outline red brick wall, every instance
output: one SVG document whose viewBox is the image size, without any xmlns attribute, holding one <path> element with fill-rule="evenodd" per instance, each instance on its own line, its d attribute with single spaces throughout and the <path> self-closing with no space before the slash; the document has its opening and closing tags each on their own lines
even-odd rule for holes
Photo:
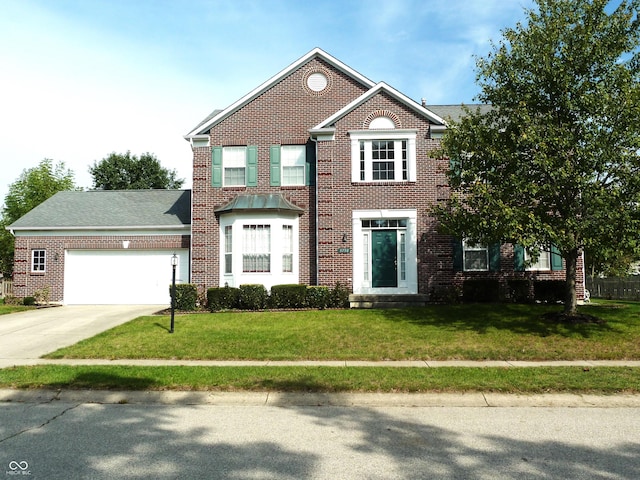
<svg viewBox="0 0 640 480">
<path fill-rule="evenodd" d="M 353 270 L 352 255 L 338 254 L 338 247 L 352 249 L 352 209 L 390 209 L 411 208 L 417 210 L 418 289 L 420 293 L 459 284 L 466 278 L 498 276 L 506 283 L 506 278 L 564 279 L 564 272 L 513 272 L 513 247 L 505 244 L 502 249 L 502 271 L 498 273 L 453 273 L 451 238 L 438 233 L 436 221 L 428 215 L 429 208 L 448 194 L 446 177 L 447 161 L 430 158 L 429 153 L 439 146 L 439 142 L 430 138 L 428 121 L 385 93 L 379 93 L 336 122 L 335 141 L 319 141 L 317 160 L 317 222 L 318 238 L 316 242 L 316 193 L 312 187 L 269 187 L 269 146 L 273 144 L 303 144 L 310 138 L 308 130 L 338 111 L 365 92 L 365 88 L 319 60 L 313 60 L 310 64 L 292 73 L 272 88 L 214 127 L 210 133 L 210 146 L 253 145 L 258 146 L 258 186 L 245 188 L 212 188 L 211 183 L 211 147 L 194 148 L 192 243 L 192 281 L 202 288 L 217 286 L 219 281 L 219 223 L 213 209 L 223 205 L 239 194 L 257 194 L 282 192 L 290 201 L 306 209 L 300 220 L 300 282 L 332 286 L 337 282 L 351 287 Z M 397 128 L 416 129 L 416 182 L 351 183 L 351 146 L 348 131 L 366 129 L 370 121 L 381 113 L 395 120 Z M 305 75 L 319 68 L 324 69 L 331 77 L 330 87 L 321 94 L 309 91 L 304 84 Z M 578 292 L 580 299 L 584 288 L 581 282 L 582 265 L 580 261 Z M 317 244 L 318 272 L 315 266 Z M 346 232 L 347 243 L 341 242 Z"/>
<path fill-rule="evenodd" d="M 214 127 L 210 133 L 210 146 L 253 145 L 258 146 L 258 187 L 213 188 L 211 182 L 211 147 L 194 148 L 194 159 L 192 226 L 192 281 L 202 288 L 218 286 L 220 276 L 219 267 L 219 220 L 212 210 L 225 204 L 239 194 L 255 194 L 282 193 L 293 203 L 305 209 L 299 220 L 300 240 L 300 269 L 299 282 L 307 284 L 315 284 L 316 272 L 315 203 L 315 187 L 271 187 L 269 173 L 269 146 L 276 144 L 305 144 L 309 139 L 309 129 L 313 127 L 364 93 L 366 88 L 319 59 L 314 59 L 306 65 L 295 71 L 269 90 Z M 305 80 L 308 74 L 318 70 L 326 71 L 330 79 L 329 87 L 320 93 L 313 92 L 306 87 Z"/>
<path fill-rule="evenodd" d="M 47 237 L 25 236 L 16 236 L 15 241 L 14 272 L 13 277 L 13 293 L 16 297 L 23 298 L 27 296 L 33 296 L 34 292 L 49 286 L 52 302 L 62 302 L 63 296 L 65 251 L 72 249 L 117 250 L 123 249 L 122 240 L 129 240 L 128 250 L 155 249 L 182 249 L 190 247 L 190 239 L 188 235 L 167 235 L 141 236 L 91 236 L 83 237 L 65 236 Z M 31 251 L 38 249 L 46 249 L 46 259 L 45 272 L 31 272 Z"/>
</svg>

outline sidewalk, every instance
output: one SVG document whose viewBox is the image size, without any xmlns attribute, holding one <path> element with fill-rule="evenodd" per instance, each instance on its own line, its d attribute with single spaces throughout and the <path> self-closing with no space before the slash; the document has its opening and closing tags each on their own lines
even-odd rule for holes
<svg viewBox="0 0 640 480">
<path fill-rule="evenodd" d="M 478 368 L 489 367 L 514 368 L 549 367 L 567 367 L 571 366 L 588 367 L 640 367 L 640 360 L 588 360 L 566 361 L 485 361 L 450 360 L 438 361 L 434 360 L 406 361 L 365 361 L 345 360 L 323 361 L 282 361 L 260 360 L 208 360 L 120 359 L 116 360 L 102 359 L 54 359 L 32 358 L 0 358 L 0 368 L 16 366 L 41 365 L 121 365 L 144 366 L 195 366 L 218 367 L 261 366 L 267 367 L 286 366 L 360 367 L 395 367 L 430 368 L 453 367 L 474 367 Z"/>
</svg>

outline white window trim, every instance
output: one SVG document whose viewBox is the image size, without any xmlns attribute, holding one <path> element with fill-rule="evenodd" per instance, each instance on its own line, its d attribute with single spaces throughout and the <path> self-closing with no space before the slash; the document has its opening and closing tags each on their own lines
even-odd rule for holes
<svg viewBox="0 0 640 480">
<path fill-rule="evenodd" d="M 304 186 L 306 177 L 306 145 L 281 145 L 280 149 L 281 179 L 281 186 Z M 285 170 L 288 167 L 302 167 L 303 172 L 301 180 L 299 183 L 286 183 Z M 292 163 L 285 160 L 286 157 L 284 152 L 288 149 L 300 149 L 302 152 L 301 163 L 298 158 L 298 163 Z"/>
<path fill-rule="evenodd" d="M 227 146 L 222 148 L 222 187 L 239 187 L 246 186 L 247 182 L 247 171 L 246 162 L 247 150 L 246 146 Z M 226 170 L 229 168 L 242 168 L 244 171 L 244 182 L 241 184 L 234 184 L 228 185 L 226 182 Z M 231 164 L 233 162 L 228 159 L 229 158 L 225 159 L 225 152 L 238 151 L 238 153 L 241 149 L 244 153 L 243 152 L 242 162 L 238 159 L 234 159 L 234 162 L 239 163 L 239 165 Z"/>
<path fill-rule="evenodd" d="M 360 180 L 360 141 L 385 140 L 407 140 L 407 166 L 408 172 L 407 179 L 382 180 L 385 182 L 416 182 L 416 143 L 417 129 L 388 129 L 390 130 L 379 129 L 375 130 L 364 130 L 348 131 L 351 139 L 351 170 L 353 183 L 363 183 L 378 182 L 368 178 L 364 180 Z M 394 161 L 401 162 L 401 158 Z"/>
<path fill-rule="evenodd" d="M 46 273 L 46 259 L 47 258 L 46 249 L 33 249 L 31 252 L 31 273 Z M 42 261 L 37 264 L 42 265 L 42 269 L 35 269 L 36 263 L 35 261 L 36 257 L 36 252 L 43 252 Z"/>
<path fill-rule="evenodd" d="M 484 272 L 489 271 L 489 264 L 490 260 L 489 255 L 489 250 L 488 246 L 479 244 L 468 244 L 467 240 L 463 240 L 462 244 L 463 266 L 463 271 L 467 271 L 471 272 L 476 271 L 480 271 Z M 474 269 L 470 269 L 466 268 L 466 257 L 467 251 L 484 251 L 486 259 L 486 268 L 480 269 L 478 268 Z"/>
<path fill-rule="evenodd" d="M 418 294 L 417 257 L 417 211 L 413 209 L 384 209 L 382 210 L 353 210 L 352 215 L 353 247 L 352 257 L 353 277 L 353 293 L 360 294 L 392 293 L 401 294 Z M 398 288 L 371 288 L 371 271 L 365 271 L 364 262 L 368 254 L 364 250 L 370 247 L 370 242 L 365 241 L 368 230 L 362 228 L 362 219 L 407 219 L 405 234 L 405 269 L 406 280 L 399 282 Z M 370 265 L 370 259 L 367 260 Z"/>
<path fill-rule="evenodd" d="M 549 248 L 541 247 L 540 250 L 541 253 L 546 253 L 546 265 L 541 265 L 540 261 L 544 258 L 540 255 L 537 262 L 526 267 L 526 271 L 551 271 L 551 249 Z M 525 266 L 530 261 L 531 257 L 528 250 L 525 248 L 524 253 Z"/>
<path fill-rule="evenodd" d="M 299 266 L 300 258 L 299 253 L 300 249 L 299 242 L 299 216 L 294 214 L 244 213 L 230 213 L 221 216 L 219 230 L 220 245 L 219 252 L 220 285 L 224 286 L 237 287 L 242 284 L 262 284 L 269 290 L 273 285 L 284 284 L 294 284 L 299 282 Z M 239 239 L 244 225 L 269 225 L 271 229 L 271 259 L 270 272 L 243 272 L 243 254 L 242 243 Z M 283 225 L 291 225 L 293 241 L 293 259 L 291 272 L 283 272 L 282 260 L 284 251 L 281 240 L 280 242 Z M 233 242 L 232 249 L 232 264 L 231 273 L 225 273 L 225 229 L 228 225 L 233 227 L 234 235 L 238 240 Z"/>
</svg>

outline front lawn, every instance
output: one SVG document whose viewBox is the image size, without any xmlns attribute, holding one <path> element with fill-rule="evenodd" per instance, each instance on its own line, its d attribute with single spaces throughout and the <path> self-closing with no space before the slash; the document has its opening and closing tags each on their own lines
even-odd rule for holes
<svg viewBox="0 0 640 480">
<path fill-rule="evenodd" d="M 452 368 L 334 367 L 205 367 L 164 366 L 150 367 L 128 366 L 87 366 L 41 365 L 37 366 L 16 367 L 0 370 L 0 388 L 95 389 L 138 390 L 251 391 L 319 392 L 490 392 L 533 394 L 556 392 L 605 394 L 640 393 L 640 368 L 620 367 L 596 367 L 587 369 L 580 367 L 497 368 Z"/>
<path fill-rule="evenodd" d="M 50 354 L 46 358 L 168 359 L 271 360 L 444 360 L 448 359 L 501 360 L 640 359 L 640 304 L 603 302 L 581 308 L 582 312 L 601 318 L 604 323 L 560 324 L 542 319 L 543 313 L 559 310 L 559 306 L 484 304 L 443 306 L 437 305 L 420 308 L 380 310 L 353 310 L 246 312 L 176 315 L 174 334 L 168 334 L 169 316 L 142 317 L 92 338 Z"/>
<path fill-rule="evenodd" d="M 13 313 L 30 309 L 32 309 L 35 307 L 31 307 L 20 305 L 9 305 L 4 303 L 4 299 L 0 299 L 0 315 L 6 314 Z"/>
</svg>

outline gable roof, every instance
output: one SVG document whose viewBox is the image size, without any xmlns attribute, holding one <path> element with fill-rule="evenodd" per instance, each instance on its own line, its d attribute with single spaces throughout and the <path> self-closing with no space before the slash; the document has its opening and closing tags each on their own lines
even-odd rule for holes
<svg viewBox="0 0 640 480">
<path fill-rule="evenodd" d="M 6 228 L 12 231 L 27 230 L 60 230 L 123 229 L 127 228 L 144 229 L 160 228 L 180 229 L 191 224 L 191 190 L 96 190 L 94 191 L 60 191 Z"/>
<path fill-rule="evenodd" d="M 322 122 L 311 129 L 311 132 L 321 131 L 326 128 L 330 128 L 335 122 L 380 92 L 385 92 L 396 100 L 402 103 L 420 115 L 426 117 L 429 121 L 438 125 L 446 125 L 446 121 L 438 115 L 408 97 L 384 82 L 379 82 L 362 95 Z"/>
<path fill-rule="evenodd" d="M 336 68 L 363 85 L 369 88 L 373 87 L 375 83 L 339 60 L 319 48 L 315 48 L 274 76 L 223 110 L 216 110 L 208 117 L 184 137 L 187 141 L 195 137 L 206 133 L 210 128 L 241 108 L 263 93 L 295 70 L 314 59 L 319 58 Z"/>
</svg>

